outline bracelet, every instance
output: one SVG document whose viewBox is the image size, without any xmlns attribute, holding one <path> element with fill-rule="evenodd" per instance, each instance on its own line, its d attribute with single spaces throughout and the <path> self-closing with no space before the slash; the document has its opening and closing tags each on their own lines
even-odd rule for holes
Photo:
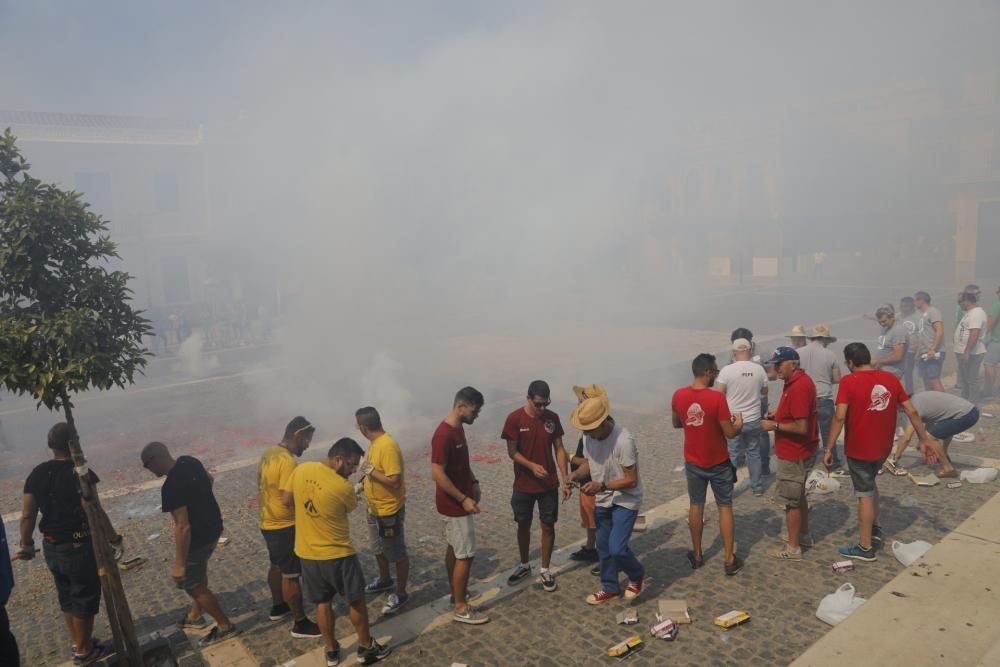
<svg viewBox="0 0 1000 667">
<path fill-rule="evenodd" d="M 469 498 L 469 496 L 465 495 L 464 494 L 462 501 L 461 499 L 460 504 L 464 504 L 465 500 Z"/>
</svg>

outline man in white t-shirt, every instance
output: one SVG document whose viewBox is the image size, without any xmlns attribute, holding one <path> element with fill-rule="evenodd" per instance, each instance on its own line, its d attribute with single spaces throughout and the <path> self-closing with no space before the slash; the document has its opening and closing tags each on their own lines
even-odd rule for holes
<svg viewBox="0 0 1000 667">
<path fill-rule="evenodd" d="M 986 353 L 983 335 L 986 329 L 988 318 L 984 310 L 978 306 L 978 295 L 970 292 L 963 292 L 959 297 L 959 303 L 964 313 L 955 331 L 954 340 L 954 348 L 958 369 L 958 376 L 962 397 L 979 406 L 980 368 Z"/>
<path fill-rule="evenodd" d="M 734 466 L 739 466 L 744 458 L 750 475 L 750 483 L 754 496 L 762 496 L 764 492 L 760 446 L 761 436 L 761 395 L 766 393 L 768 381 L 766 372 L 761 365 L 751 361 L 752 346 L 749 340 L 740 338 L 732 342 L 732 349 L 734 361 L 719 372 L 715 385 L 718 390 L 726 396 L 728 406 L 732 415 L 743 414 L 743 429 L 735 437 L 727 439 L 730 459 Z"/>
</svg>

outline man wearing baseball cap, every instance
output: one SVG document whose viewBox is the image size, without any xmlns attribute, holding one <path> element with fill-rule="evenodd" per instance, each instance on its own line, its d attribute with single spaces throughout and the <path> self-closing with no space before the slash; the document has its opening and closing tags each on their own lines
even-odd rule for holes
<svg viewBox="0 0 1000 667">
<path fill-rule="evenodd" d="M 577 482 L 589 475 L 592 480 L 581 486 L 581 493 L 596 496 L 595 518 L 597 527 L 597 547 L 600 565 L 602 589 L 586 597 L 587 604 L 597 605 L 621 596 L 619 572 L 624 571 L 629 580 L 624 593 L 625 600 L 632 600 L 642 592 L 645 570 L 630 548 L 629 543 L 642 499 L 642 488 L 638 471 L 638 451 L 634 437 L 623 427 L 610 419 L 610 404 L 606 394 L 601 387 L 596 395 L 579 403 L 572 413 L 570 419 L 571 425 L 583 432 L 585 460 L 565 483 Z"/>
<path fill-rule="evenodd" d="M 806 478 L 815 464 L 819 442 L 816 387 L 812 379 L 800 367 L 800 358 L 797 350 L 782 346 L 777 349 L 770 361 L 778 377 L 784 381 L 783 391 L 776 410 L 770 418 L 763 420 L 761 426 L 764 431 L 775 433 L 775 452 L 778 458 L 776 491 L 778 497 L 785 505 L 787 529 L 787 544 L 768 550 L 768 555 L 778 559 L 798 561 L 802 559 L 801 540 L 811 546 L 808 522 L 808 505 L 805 493 Z"/>
</svg>

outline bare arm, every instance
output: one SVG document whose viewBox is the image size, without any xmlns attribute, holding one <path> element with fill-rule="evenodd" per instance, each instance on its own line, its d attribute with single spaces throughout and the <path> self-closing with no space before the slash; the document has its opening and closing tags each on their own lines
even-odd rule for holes
<svg viewBox="0 0 1000 667">
<path fill-rule="evenodd" d="M 916 432 L 919 438 L 921 443 L 926 443 L 934 438 L 926 430 L 924 423 L 915 409 L 912 405 L 911 401 L 907 400 L 901 404 L 913 428 Z"/>
<path fill-rule="evenodd" d="M 562 479 L 566 479 L 569 473 L 569 459 L 566 451 L 563 445 L 562 438 L 560 436 L 554 440 L 553 445 L 555 448 L 556 461 L 559 474 Z"/>
<path fill-rule="evenodd" d="M 444 465 L 436 463 L 432 463 L 432 478 L 439 488 L 462 505 L 463 509 L 471 513 L 479 513 L 478 503 L 471 497 L 467 496 L 454 485 L 446 473 Z M 467 505 L 471 504 L 471 509 Z"/>
<path fill-rule="evenodd" d="M 282 493 L 282 502 L 285 507 L 290 509 L 294 508 L 294 496 L 292 490 L 283 490 Z"/>
<path fill-rule="evenodd" d="M 22 512 L 19 525 L 20 529 L 20 548 L 11 560 L 27 560 L 33 557 L 34 553 L 34 544 L 33 535 L 37 520 L 38 507 L 32 494 L 24 494 Z"/>
<path fill-rule="evenodd" d="M 902 361 L 905 355 L 907 346 L 904 342 L 894 345 L 892 353 L 891 354 L 873 359 L 873 365 L 877 367 L 884 365 L 891 365 L 896 364 Z"/>
<path fill-rule="evenodd" d="M 944 333 L 943 321 L 938 321 L 933 323 L 934 331 L 934 340 L 931 346 L 931 352 L 936 352 L 940 347 Z"/>
<path fill-rule="evenodd" d="M 638 483 L 637 464 L 629 467 L 622 467 L 623 473 L 623 477 L 619 479 L 614 480 L 605 483 L 605 488 L 609 490 L 617 490 L 630 489 L 636 487 Z"/>
<path fill-rule="evenodd" d="M 394 489 L 400 488 L 402 484 L 402 474 L 390 475 L 386 475 L 374 468 L 369 474 L 371 478 L 381 483 Z"/>
<path fill-rule="evenodd" d="M 742 414 L 737 414 L 734 420 L 723 419 L 719 421 L 720 426 L 726 438 L 732 438 L 741 432 L 743 424 Z"/>
<path fill-rule="evenodd" d="M 832 369 L 831 379 L 833 384 L 836 384 L 840 382 L 842 378 L 842 373 L 839 364 L 835 364 Z"/>
<path fill-rule="evenodd" d="M 779 422 L 772 420 L 762 420 L 761 424 L 763 431 L 770 431 L 788 433 L 799 435 L 806 435 L 808 431 L 808 418 L 799 418 L 791 421 Z"/>
<path fill-rule="evenodd" d="M 191 530 L 187 507 L 185 506 L 172 511 L 171 513 L 175 521 L 175 568 L 186 568 L 187 558 L 190 550 Z"/>
<path fill-rule="evenodd" d="M 972 351 L 977 343 L 980 335 L 981 329 L 977 328 L 969 330 L 969 336 L 963 356 L 970 355 Z"/>
<path fill-rule="evenodd" d="M 726 384 L 724 383 L 716 382 L 714 386 L 716 390 L 725 395 L 726 393 Z"/>
<path fill-rule="evenodd" d="M 833 448 L 843 429 L 846 420 L 848 405 L 845 403 L 837 404 L 835 413 L 831 422 L 830 430 L 827 442 L 826 452 L 831 458 L 832 464 L 832 454 Z"/>
<path fill-rule="evenodd" d="M 897 440 L 892 456 L 893 459 L 898 460 L 909 444 L 914 434 L 914 430 L 912 424 L 908 424 L 901 435 Z"/>
<path fill-rule="evenodd" d="M 674 428 L 683 428 L 683 423 L 680 418 L 676 411 L 672 411 L 672 423 Z"/>
<path fill-rule="evenodd" d="M 572 481 L 577 482 L 581 479 L 590 475 L 589 462 L 584 458 L 580 458 L 581 461 L 577 470 L 570 474 L 570 478 Z M 578 457 L 574 457 L 575 460 Z"/>
</svg>

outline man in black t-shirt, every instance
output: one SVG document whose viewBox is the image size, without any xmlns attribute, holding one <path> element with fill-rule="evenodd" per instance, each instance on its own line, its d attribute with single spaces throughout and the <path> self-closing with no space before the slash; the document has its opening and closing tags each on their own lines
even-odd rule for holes
<svg viewBox="0 0 1000 667">
<path fill-rule="evenodd" d="M 101 589 L 89 526 L 69 447 L 71 432 L 66 423 L 58 423 L 48 432 L 48 444 L 54 458 L 35 467 L 25 481 L 20 531 L 20 547 L 13 560 L 31 560 L 35 554 L 33 535 L 39 510 L 42 516 L 38 526 L 43 538 L 43 552 L 46 563 L 54 579 L 60 606 L 72 641 L 75 661 L 81 663 L 97 660 L 112 650 L 112 645 L 92 640 L 94 618 L 100 609 Z M 99 516 L 110 530 L 110 535 L 116 535 L 102 509 L 98 508 Z M 89 476 L 92 485 L 99 482 L 98 476 L 91 470 Z"/>
<path fill-rule="evenodd" d="M 184 455 L 174 460 L 164 443 L 151 442 L 142 450 L 141 459 L 144 466 L 158 477 L 166 476 L 161 492 L 162 511 L 171 513 L 175 522 L 176 557 L 171 576 L 177 586 L 184 589 L 193 600 L 190 611 L 177 623 L 180 628 L 205 628 L 205 624 L 201 612 L 206 611 L 217 623 L 199 643 L 206 645 L 235 636 L 240 631 L 227 617 L 207 584 L 207 565 L 223 529 L 222 516 L 212 490 L 214 480 L 198 459 Z"/>
</svg>

